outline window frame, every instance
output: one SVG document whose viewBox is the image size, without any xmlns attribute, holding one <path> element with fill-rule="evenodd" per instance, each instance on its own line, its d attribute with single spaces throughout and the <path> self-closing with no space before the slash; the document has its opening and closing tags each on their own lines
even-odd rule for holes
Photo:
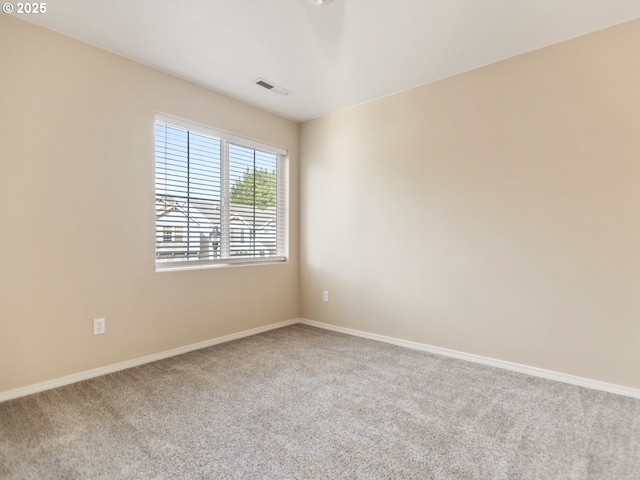
<svg viewBox="0 0 640 480">
<path fill-rule="evenodd" d="M 155 272 L 162 272 L 180 270 L 223 267 L 241 265 L 253 265 L 277 263 L 284 263 L 288 261 L 288 247 L 289 177 L 288 173 L 289 165 L 288 149 L 247 138 L 195 122 L 164 114 L 157 113 L 154 118 L 154 199 L 158 197 L 157 164 L 156 149 L 157 145 L 156 128 L 158 123 L 221 140 L 220 175 L 220 221 L 219 252 L 228 251 L 231 256 L 229 247 L 231 240 L 231 182 L 229 168 L 229 144 L 277 156 L 276 158 L 276 254 L 271 256 L 231 257 L 208 259 L 196 259 L 176 261 L 158 260 L 158 225 L 156 212 L 154 222 L 155 242 L 154 240 Z M 164 232 L 160 232 L 161 238 Z"/>
</svg>

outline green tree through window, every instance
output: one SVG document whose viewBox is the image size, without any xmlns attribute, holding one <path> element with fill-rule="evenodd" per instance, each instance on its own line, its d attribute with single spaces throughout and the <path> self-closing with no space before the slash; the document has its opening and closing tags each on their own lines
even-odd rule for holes
<svg viewBox="0 0 640 480">
<path fill-rule="evenodd" d="M 267 208 L 276 206 L 276 172 L 258 168 L 254 170 L 247 168 L 244 173 L 243 177 L 237 180 L 231 187 L 231 202 L 244 205 L 254 205 L 262 210 Z"/>
</svg>

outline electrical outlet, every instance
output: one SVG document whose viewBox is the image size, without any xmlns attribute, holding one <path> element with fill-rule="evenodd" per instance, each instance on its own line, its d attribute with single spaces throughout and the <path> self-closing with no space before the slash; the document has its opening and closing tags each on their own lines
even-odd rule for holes
<svg viewBox="0 0 640 480">
<path fill-rule="evenodd" d="M 327 291 L 323 291 L 323 301 L 325 302 L 329 302 L 329 292 Z"/>
<path fill-rule="evenodd" d="M 104 334 L 106 326 L 105 327 L 106 322 L 106 318 L 99 318 L 93 320 L 93 325 L 94 335 Z"/>
</svg>

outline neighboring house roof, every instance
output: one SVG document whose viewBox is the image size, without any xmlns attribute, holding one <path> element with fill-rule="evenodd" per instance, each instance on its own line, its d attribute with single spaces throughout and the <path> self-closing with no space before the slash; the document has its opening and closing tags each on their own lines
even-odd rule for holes
<svg viewBox="0 0 640 480">
<path fill-rule="evenodd" d="M 177 212 L 190 219 L 199 226 L 201 231 L 208 233 L 216 226 L 220 224 L 220 206 L 218 201 L 199 199 L 192 199 L 188 201 L 186 197 L 167 195 L 156 195 L 156 217 L 159 219 L 172 213 Z M 276 227 L 276 207 L 270 207 L 264 210 L 256 209 L 249 205 L 231 204 L 229 208 L 232 222 L 239 222 L 252 230 L 255 220 L 255 230 L 263 230 Z"/>
<path fill-rule="evenodd" d="M 220 203 L 217 201 L 201 199 L 190 199 L 190 205 L 198 210 L 200 214 L 204 216 L 210 221 L 215 224 L 220 224 Z"/>
<path fill-rule="evenodd" d="M 273 217 L 265 223 L 259 227 L 258 226 L 258 230 L 275 229 L 276 227 L 276 219 L 277 218 Z"/>
<path fill-rule="evenodd" d="M 156 199 L 156 218 L 159 219 L 163 218 L 175 213 L 179 213 L 186 219 L 190 219 L 191 226 L 197 225 L 197 229 L 202 233 L 210 233 L 217 224 L 208 219 L 201 211 L 185 200 L 181 201 L 178 201 L 169 197 L 158 197 Z"/>
</svg>

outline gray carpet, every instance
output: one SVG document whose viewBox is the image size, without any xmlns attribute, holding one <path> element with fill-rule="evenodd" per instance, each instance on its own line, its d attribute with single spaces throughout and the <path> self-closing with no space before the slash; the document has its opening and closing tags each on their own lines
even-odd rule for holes
<svg viewBox="0 0 640 480">
<path fill-rule="evenodd" d="M 295 324 L 281 329 L 0 404 L 0 479 L 412 479 L 640 479 L 640 400 L 577 387 Z"/>
</svg>

